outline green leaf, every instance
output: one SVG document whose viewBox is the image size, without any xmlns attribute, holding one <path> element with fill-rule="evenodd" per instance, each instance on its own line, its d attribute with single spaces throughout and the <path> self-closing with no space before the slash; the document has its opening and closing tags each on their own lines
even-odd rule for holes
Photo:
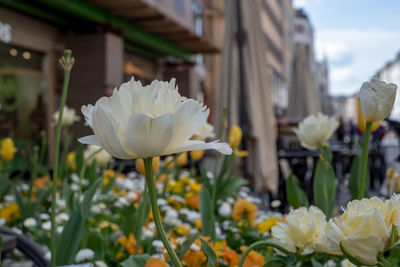
<svg viewBox="0 0 400 267">
<path fill-rule="evenodd" d="M 86 219 L 88 215 L 90 210 L 91 201 L 96 191 L 97 187 L 101 184 L 103 180 L 102 178 L 103 177 L 99 178 L 93 183 L 91 185 L 85 192 L 83 201 L 81 204 L 81 208 L 82 218 Z"/>
<path fill-rule="evenodd" d="M 361 166 L 362 168 L 361 159 L 361 152 L 358 152 L 358 155 L 354 158 L 351 166 L 349 178 L 348 183 L 348 188 L 351 194 L 351 200 L 358 199 L 359 195 L 361 175 Z M 369 183 L 370 179 L 370 174 L 368 170 L 367 169 L 366 180 L 366 185 L 370 184 Z M 365 192 L 364 197 L 368 198 L 369 197 L 368 190 L 365 190 Z M 368 188 L 367 186 L 365 187 Z"/>
<path fill-rule="evenodd" d="M 301 189 L 300 184 L 298 178 L 293 174 L 291 172 L 286 182 L 286 191 L 287 199 L 290 205 L 295 209 L 296 209 L 303 206 L 308 207 L 309 205 L 307 197 L 303 190 Z"/>
<path fill-rule="evenodd" d="M 321 156 L 319 160 L 315 171 L 313 185 L 314 201 L 317 207 L 321 209 L 328 218 L 330 218 L 332 214 L 334 207 L 334 202 L 336 190 L 337 183 L 334 171 L 331 164 L 332 155 L 328 147 L 323 147 L 321 151 Z"/>
<path fill-rule="evenodd" d="M 93 231 L 88 236 L 87 247 L 93 250 L 95 254 L 94 259 L 95 260 L 100 260 L 104 259 L 105 255 L 105 240 L 104 240 L 99 232 Z"/>
<path fill-rule="evenodd" d="M 192 234 L 188 235 L 186 239 L 181 246 L 178 252 L 177 252 L 179 259 L 182 259 L 186 253 L 187 251 L 196 239 L 198 239 L 200 235 L 199 233 L 195 233 L 197 234 Z"/>
<path fill-rule="evenodd" d="M 74 212 L 65 226 L 59 239 L 57 244 L 56 253 L 56 262 L 57 266 L 66 265 L 71 264 L 76 251 L 83 234 L 84 222 L 81 212 L 81 206 L 79 206 Z"/>
<path fill-rule="evenodd" d="M 393 247 L 398 241 L 400 237 L 398 231 L 398 229 L 396 225 L 392 224 L 392 227 L 390 236 L 386 243 L 385 250 L 387 250 Z"/>
<path fill-rule="evenodd" d="M 244 179 L 239 177 L 234 177 L 232 176 L 227 178 L 220 182 L 217 186 L 217 192 L 218 192 L 217 196 L 217 200 L 220 199 L 225 199 L 230 196 L 237 192 L 237 191 L 240 187 L 248 184 L 248 181 Z"/>
<path fill-rule="evenodd" d="M 84 162 L 84 146 L 80 143 L 78 143 L 78 145 L 76 149 L 75 160 L 77 168 L 77 173 L 81 173 L 80 172 L 83 166 Z"/>
<path fill-rule="evenodd" d="M 151 257 L 150 255 L 146 254 L 140 254 L 142 255 L 137 255 L 129 257 L 128 259 L 122 262 L 121 261 L 121 266 L 124 267 L 144 267 L 146 263 Z"/>
<path fill-rule="evenodd" d="M 203 250 L 207 257 L 207 263 L 208 261 L 207 267 L 214 267 L 216 266 L 216 262 L 217 258 L 215 253 L 209 244 L 205 240 L 201 239 L 200 239 L 202 244 L 202 250 Z"/>
<path fill-rule="evenodd" d="M 97 186 L 101 183 L 102 179 L 100 178 L 95 182 L 93 183 L 85 193 L 83 202 L 76 208 L 71 217 L 65 226 L 58 241 L 56 251 L 56 265 L 67 265 L 72 263 L 74 256 L 82 237 L 84 229 L 84 220 L 89 213 L 90 208 L 90 204 L 96 190 Z"/>
<path fill-rule="evenodd" d="M 205 236 L 211 236 L 213 231 L 214 227 L 215 226 L 211 225 L 210 215 L 212 211 L 211 210 L 211 200 L 210 191 L 208 187 L 204 185 L 204 182 L 200 193 L 200 210 L 202 225 L 202 235 Z"/>
</svg>

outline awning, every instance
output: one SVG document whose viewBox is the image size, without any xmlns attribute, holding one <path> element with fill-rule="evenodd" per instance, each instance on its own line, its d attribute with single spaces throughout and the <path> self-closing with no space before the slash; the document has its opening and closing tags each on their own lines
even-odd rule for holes
<svg viewBox="0 0 400 267">
<path fill-rule="evenodd" d="M 151 6 L 150 1 L 138 0 L 88 0 L 86 1 L 104 10 L 109 13 L 122 18 L 143 29 L 179 47 L 192 53 L 213 53 L 221 51 L 218 47 L 203 37 L 196 35 L 193 30 L 188 28 L 159 10 L 156 6 Z"/>
</svg>

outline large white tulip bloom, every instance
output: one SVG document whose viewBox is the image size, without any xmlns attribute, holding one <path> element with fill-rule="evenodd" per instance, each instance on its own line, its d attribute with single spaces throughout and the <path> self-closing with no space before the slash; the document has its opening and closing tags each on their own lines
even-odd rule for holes
<svg viewBox="0 0 400 267">
<path fill-rule="evenodd" d="M 389 200 L 383 201 L 376 197 L 368 199 L 355 200 L 348 203 L 343 215 L 330 220 L 326 228 L 327 244 L 328 249 L 333 253 L 341 253 L 340 244 L 345 252 L 358 260 L 362 263 L 372 265 L 377 264 L 377 255 L 387 249 L 389 238 L 393 227 L 398 227 L 399 219 L 398 211 L 400 204 L 399 197 L 396 196 Z"/>
<path fill-rule="evenodd" d="M 310 150 L 316 150 L 320 146 L 324 145 L 328 139 L 330 139 L 333 133 L 335 132 L 339 125 L 338 121 L 334 118 L 331 118 L 319 112 L 317 116 L 311 115 L 305 118 L 294 131 L 300 140 L 302 146 Z"/>
<path fill-rule="evenodd" d="M 273 241 L 290 252 L 295 253 L 300 252 L 303 256 L 315 252 L 323 252 L 325 249 L 323 245 L 325 238 L 324 233 L 327 222 L 324 214 L 321 210 L 314 206 L 309 207 L 311 208 L 301 207 L 292 211 L 285 217 L 285 223 L 277 222 L 277 225 L 273 226 L 271 230 Z"/>
<path fill-rule="evenodd" d="M 388 84 L 383 81 L 373 78 L 371 82 L 365 82 L 362 86 L 360 91 L 360 95 L 361 109 L 365 119 L 369 122 L 379 121 L 385 119 L 390 113 L 393 107 L 396 95 L 397 85 L 392 83 Z"/>
<path fill-rule="evenodd" d="M 214 149 L 224 154 L 231 154 L 232 150 L 228 144 L 215 141 L 208 143 L 196 140 L 188 140 L 206 123 L 209 113 L 207 107 L 195 100 L 182 97 L 175 86 L 175 78 L 168 82 L 155 80 L 150 85 L 144 86 L 132 78 L 129 82 L 122 84 L 119 90 L 115 89 L 111 97 L 102 97 L 93 105 L 82 106 L 82 112 L 85 116 L 86 122 L 94 130 L 94 135 L 84 137 L 79 139 L 80 143 L 99 145 L 116 158 L 125 159 L 146 158 L 177 153 L 186 151 L 206 149 Z"/>
</svg>

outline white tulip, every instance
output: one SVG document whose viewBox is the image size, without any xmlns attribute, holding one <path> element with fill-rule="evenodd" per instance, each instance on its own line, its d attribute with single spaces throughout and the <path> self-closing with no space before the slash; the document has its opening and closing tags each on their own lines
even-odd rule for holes
<svg viewBox="0 0 400 267">
<path fill-rule="evenodd" d="M 195 100 L 182 97 L 175 86 L 175 78 L 168 82 L 164 82 L 156 80 L 146 87 L 132 78 L 129 82 L 122 84 L 119 90 L 115 89 L 111 97 L 102 97 L 94 105 L 83 106 L 82 111 L 88 125 L 94 130 L 94 135 L 84 137 L 78 140 L 82 143 L 101 146 L 114 157 L 122 159 L 146 158 L 177 153 L 186 151 L 206 149 L 214 149 L 224 154 L 231 154 L 232 150 L 228 144 L 216 141 L 208 143 L 196 140 L 188 140 L 206 123 L 209 113 L 207 107 Z"/>
<path fill-rule="evenodd" d="M 103 167 L 107 165 L 108 163 L 113 161 L 113 159 L 111 155 L 99 146 L 95 145 L 89 145 L 84 152 L 84 156 L 86 164 L 90 165 L 95 161 L 97 167 Z M 97 150 L 101 149 L 99 152 Z"/>
<path fill-rule="evenodd" d="M 390 113 L 393 107 L 396 95 L 397 85 L 393 84 L 392 83 L 388 84 L 383 81 L 373 78 L 371 82 L 365 82 L 362 86 L 360 91 L 360 95 L 361 109 L 365 119 L 369 122 L 379 121 L 385 119 Z"/>
<path fill-rule="evenodd" d="M 302 207 L 292 211 L 286 216 L 286 223 L 277 222 L 277 224 L 270 229 L 275 243 L 281 246 L 290 252 L 295 253 L 299 253 L 303 255 L 309 254 L 315 251 L 320 252 L 325 251 L 324 246 L 321 246 L 325 237 L 324 236 L 325 227 L 327 223 L 326 218 L 322 211 L 313 205 L 309 209 Z"/>
<path fill-rule="evenodd" d="M 68 108 L 67 106 L 64 106 L 62 119 L 61 120 L 61 126 L 66 127 L 67 127 L 80 120 L 80 118 L 76 115 L 76 111 L 72 108 Z M 53 125 L 57 125 L 57 123 L 59 115 L 59 110 L 57 110 L 53 115 Z"/>
<path fill-rule="evenodd" d="M 356 200 L 349 202 L 342 216 L 331 219 L 326 228 L 327 244 L 328 249 L 333 253 L 341 253 L 340 244 L 346 252 L 364 264 L 368 264 L 372 265 L 377 264 L 377 255 L 385 250 L 392 229 L 399 222 L 398 218 L 399 200 L 399 196 L 394 196 L 392 199 L 383 201 L 376 197 L 368 199 Z"/>
<path fill-rule="evenodd" d="M 338 121 L 334 118 L 331 118 L 321 113 L 320 112 L 317 116 L 311 115 L 305 118 L 294 131 L 300 140 L 302 146 L 310 150 L 316 150 L 320 146 L 324 145 L 331 137 L 338 127 L 339 125 Z"/>
</svg>

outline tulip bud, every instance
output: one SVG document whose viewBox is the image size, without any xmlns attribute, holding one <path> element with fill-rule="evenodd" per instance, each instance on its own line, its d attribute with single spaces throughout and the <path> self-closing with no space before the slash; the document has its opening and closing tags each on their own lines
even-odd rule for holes
<svg viewBox="0 0 400 267">
<path fill-rule="evenodd" d="M 7 162 L 11 161 L 14 157 L 15 153 L 16 153 L 17 149 L 14 144 L 13 140 L 9 137 L 5 138 L 1 141 L 0 151 L 2 159 Z"/>
<path fill-rule="evenodd" d="M 367 122 L 373 122 L 382 120 L 389 116 L 394 104 L 396 93 L 397 85 L 393 84 L 392 83 L 388 84 L 383 81 L 378 80 L 377 78 L 373 78 L 371 82 L 365 82 L 362 86 L 360 91 L 360 95 L 361 109 L 364 116 Z"/>
<path fill-rule="evenodd" d="M 190 156 L 193 161 L 197 161 L 201 160 L 204 154 L 204 150 L 194 150 L 190 151 Z"/>
<path fill-rule="evenodd" d="M 174 163 L 174 158 L 173 156 L 170 156 L 166 157 L 164 161 L 167 168 L 169 170 L 173 168 L 175 164 Z"/>
<path fill-rule="evenodd" d="M 361 108 L 360 98 L 357 98 L 357 112 L 358 118 L 357 122 L 358 128 L 360 131 L 364 133 L 366 128 L 366 120 L 362 113 Z M 373 123 L 371 127 L 371 132 L 374 132 L 380 127 L 381 121 L 377 121 Z"/>
<path fill-rule="evenodd" d="M 137 172 L 143 175 L 145 175 L 145 168 L 143 159 L 136 159 L 135 162 L 135 164 Z M 152 161 L 152 165 L 153 173 L 156 173 L 158 171 L 160 164 L 160 157 L 154 157 Z"/>
<path fill-rule="evenodd" d="M 186 165 L 188 160 L 188 156 L 187 152 L 183 152 L 179 154 L 176 160 L 176 161 L 179 167 L 180 165 L 181 167 Z"/>
<path fill-rule="evenodd" d="M 228 140 L 228 144 L 234 149 L 238 148 L 241 142 L 243 133 L 240 127 L 236 125 L 234 125 L 230 128 Z"/>
</svg>

